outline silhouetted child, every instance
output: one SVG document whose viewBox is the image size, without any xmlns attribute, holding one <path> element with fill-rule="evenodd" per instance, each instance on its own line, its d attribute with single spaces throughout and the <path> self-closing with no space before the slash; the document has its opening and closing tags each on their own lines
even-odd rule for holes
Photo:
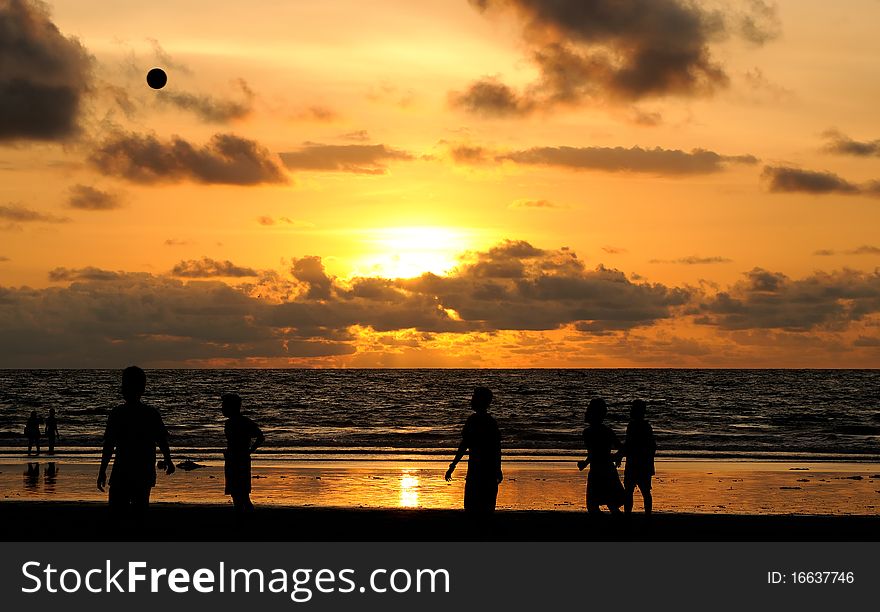
<svg viewBox="0 0 880 612">
<path fill-rule="evenodd" d="M 140 367 L 130 366 L 123 371 L 121 390 L 125 403 L 114 408 L 108 417 L 104 437 L 104 444 L 97 482 L 98 489 L 103 492 L 107 481 L 106 470 L 115 452 L 115 457 L 109 483 L 109 506 L 114 513 L 131 512 L 142 513 L 147 510 L 152 487 L 156 485 L 156 446 L 163 452 L 165 473 L 171 475 L 175 470 L 167 440 L 167 430 L 157 409 L 140 402 L 146 387 L 146 375 Z"/>
<path fill-rule="evenodd" d="M 624 473 L 625 500 L 624 507 L 627 514 L 631 513 L 635 488 L 638 487 L 643 497 L 645 514 L 650 515 L 652 511 L 651 478 L 655 474 L 654 459 L 656 451 L 656 444 L 650 423 L 645 419 L 646 405 L 643 400 L 634 400 L 631 409 L 631 418 L 627 427 L 625 442 L 617 457 L 617 465 L 619 466 L 621 457 L 626 456 L 626 463 Z"/>
<path fill-rule="evenodd" d="M 250 419 L 240 413 L 242 401 L 238 394 L 223 394 L 222 399 L 222 413 L 227 418 L 224 428 L 227 441 L 227 448 L 225 452 L 225 494 L 232 496 L 234 509 L 238 512 L 252 511 L 254 507 L 249 496 L 251 492 L 251 455 L 266 439 L 258 426 Z"/>
<path fill-rule="evenodd" d="M 30 416 L 27 420 L 24 431 L 24 433 L 28 440 L 28 448 L 27 455 L 31 456 L 33 447 L 36 447 L 36 455 L 40 455 L 40 426 L 43 422 L 38 416 L 36 411 L 32 411 Z"/>
<path fill-rule="evenodd" d="M 45 434 L 47 438 L 48 454 L 54 454 L 54 450 L 56 439 L 58 436 L 58 430 L 57 421 L 54 408 L 49 408 L 49 414 L 46 420 Z"/>
<path fill-rule="evenodd" d="M 580 471 L 590 465 L 587 482 L 586 495 L 587 511 L 592 514 L 599 513 L 601 505 L 607 505 L 612 514 L 618 514 L 624 499 L 624 492 L 611 453 L 612 449 L 620 449 L 622 446 L 617 436 L 610 428 L 603 424 L 604 419 L 607 414 L 607 405 L 602 398 L 594 398 L 589 404 L 585 414 L 585 421 L 589 426 L 584 429 L 583 436 L 587 452 L 586 458 L 577 464 Z"/>
<path fill-rule="evenodd" d="M 501 446 L 500 433 L 496 420 L 487 413 L 493 398 L 492 392 L 486 387 L 476 387 L 470 404 L 475 413 L 468 418 L 462 432 L 462 440 L 456 454 L 445 475 L 447 482 L 451 479 L 456 466 L 467 451 L 469 455 L 464 496 L 464 505 L 466 512 L 474 514 L 490 514 L 494 511 L 497 497 L 498 487 L 503 478 L 501 467 Z"/>
</svg>

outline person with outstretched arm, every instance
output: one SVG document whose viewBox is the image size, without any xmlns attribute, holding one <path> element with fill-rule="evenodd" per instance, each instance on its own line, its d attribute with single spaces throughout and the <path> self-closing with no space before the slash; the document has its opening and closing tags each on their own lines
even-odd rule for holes
<svg viewBox="0 0 880 612">
<path fill-rule="evenodd" d="M 143 370 L 135 365 L 123 370 L 121 391 L 125 402 L 112 410 L 107 421 L 101 462 L 97 482 L 98 489 L 103 492 L 107 481 L 106 471 L 112 457 L 114 461 L 109 481 L 109 506 L 114 513 L 134 512 L 141 513 L 147 511 L 152 487 L 156 485 L 156 446 L 160 448 L 163 455 L 166 474 L 171 475 L 175 470 L 167 440 L 168 434 L 159 412 L 154 408 L 145 404 L 141 400 L 146 388 L 146 376 Z"/>
<path fill-rule="evenodd" d="M 453 460 L 450 464 L 445 476 L 448 482 L 451 478 L 456 467 L 466 452 L 469 454 L 464 496 L 464 508 L 469 514 L 484 515 L 494 513 L 498 489 L 503 477 L 501 466 L 501 448 L 500 433 L 496 420 L 487 412 L 493 398 L 492 392 L 487 387 L 476 387 L 470 404 L 474 412 L 467 420 L 462 433 L 462 441 Z"/>
</svg>

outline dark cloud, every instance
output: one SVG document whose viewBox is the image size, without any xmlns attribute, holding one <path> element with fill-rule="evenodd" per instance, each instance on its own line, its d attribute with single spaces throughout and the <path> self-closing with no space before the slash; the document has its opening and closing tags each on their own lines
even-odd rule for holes
<svg viewBox="0 0 880 612">
<path fill-rule="evenodd" d="M 78 184 L 71 187 L 68 202 L 69 207 L 82 210 L 99 211 L 103 211 L 117 209 L 122 206 L 121 199 L 118 194 L 109 193 L 87 185 Z"/>
<path fill-rule="evenodd" d="M 49 271 L 48 276 L 50 281 L 54 282 L 77 281 L 116 281 L 123 277 L 124 273 L 115 272 L 89 266 L 84 268 L 74 269 L 59 267 Z"/>
<path fill-rule="evenodd" d="M 531 100 L 521 98 L 513 89 L 502 83 L 495 77 L 485 77 L 473 83 L 463 92 L 451 92 L 448 99 L 452 105 L 462 108 L 472 113 L 485 115 L 502 117 L 528 114 L 534 110 L 535 102 Z"/>
<path fill-rule="evenodd" d="M 65 36 L 52 21 L 45 3 L 25 0 L 3 0 L 0 4 L 0 111 L 0 142 L 19 140 L 63 140 L 76 134 L 84 97 L 90 89 L 92 80 L 92 59 L 79 41 Z"/>
<path fill-rule="evenodd" d="M 0 354 L 0 367 L 119 367 L 120 363 L 135 362 L 159 366 L 192 363 L 196 365 L 205 360 L 220 359 L 244 363 L 252 359 L 316 358 L 354 353 L 351 342 L 335 339 L 329 334 L 304 337 L 294 331 L 274 327 L 268 322 L 274 305 L 218 281 L 182 281 L 168 277 L 145 274 L 123 273 L 112 281 L 77 280 L 68 286 L 36 290 L 28 288 L 0 288 L 0 344 L 5 348 Z"/>
<path fill-rule="evenodd" d="M 817 194 L 827 194 L 834 193 L 851 195 L 861 193 L 860 187 L 847 181 L 834 173 L 805 170 L 793 167 L 779 166 L 765 166 L 761 177 L 769 181 L 769 191 L 778 193 L 795 192 Z"/>
<path fill-rule="evenodd" d="M 245 277 L 255 277 L 260 274 L 253 268 L 237 266 L 228 260 L 222 261 L 206 257 L 203 257 L 199 260 L 188 260 L 182 261 L 175 265 L 172 270 L 172 275 L 177 277 L 192 278 L 201 278 L 224 277 L 234 278 Z"/>
<path fill-rule="evenodd" d="M 264 183 L 287 183 L 288 179 L 269 151 L 258 143 L 232 134 L 215 134 L 207 145 L 198 147 L 175 135 L 170 142 L 162 142 L 154 135 L 129 133 L 115 135 L 102 143 L 91 153 L 89 160 L 92 165 L 103 173 L 118 176 L 137 183 L 175 182 L 185 180 L 211 184 L 252 185 Z"/>
<path fill-rule="evenodd" d="M 415 157 L 407 152 L 394 149 L 382 144 L 370 145 L 329 145 L 306 142 L 303 147 L 296 151 L 279 153 L 280 158 L 287 168 L 295 170 L 348 172 L 366 174 L 386 174 L 388 161 L 410 161 Z"/>
<path fill-rule="evenodd" d="M 826 145 L 825 150 L 837 154 L 861 157 L 880 157 L 880 139 L 871 141 L 857 141 L 835 130 L 828 130 L 824 135 L 829 141 Z"/>
<path fill-rule="evenodd" d="M 9 204 L 5 205 L 0 205 L 0 229 L 11 230 L 16 230 L 21 228 L 20 224 L 25 223 L 66 223 L 71 220 L 66 217 L 61 217 L 54 215 L 33 210 L 23 206 L 15 204 Z M 3 224 L 4 220 L 7 224 Z"/>
<path fill-rule="evenodd" d="M 484 13 L 513 12 L 523 26 L 523 36 L 540 77 L 519 94 L 495 77 L 485 77 L 473 83 L 464 91 L 451 94 L 452 103 L 469 111 L 498 116 L 522 115 L 539 108 L 547 109 L 560 104 L 575 105 L 591 100 L 633 101 L 645 98 L 669 95 L 695 96 L 709 93 L 728 84 L 729 79 L 722 66 L 712 58 L 711 45 L 735 34 L 759 45 L 778 35 L 780 26 L 775 6 L 756 0 L 721 10 L 713 10 L 684 0 L 472 0 L 471 4 Z"/>
<path fill-rule="evenodd" d="M 345 140 L 360 142 L 368 142 L 370 139 L 369 133 L 365 130 L 358 130 L 339 135 L 339 138 Z"/>
<path fill-rule="evenodd" d="M 724 156 L 712 151 L 697 149 L 687 152 L 656 147 L 652 149 L 614 147 L 539 147 L 497 155 L 496 160 L 508 160 L 521 164 L 554 166 L 578 170 L 599 170 L 611 172 L 633 172 L 669 175 L 706 174 L 723 171 L 726 165 L 732 163 L 755 164 L 758 160 L 751 155 L 733 156 Z"/>
<path fill-rule="evenodd" d="M 826 249 L 820 249 L 815 251 L 814 251 L 813 255 L 818 256 L 831 256 L 836 255 L 836 252 L 832 250 Z"/>
<path fill-rule="evenodd" d="M 601 248 L 605 253 L 614 255 L 619 254 L 624 254 L 628 252 L 626 249 L 618 247 L 610 246 L 605 246 Z"/>
<path fill-rule="evenodd" d="M 309 107 L 308 107 L 298 113 L 295 118 L 304 121 L 312 121 L 322 123 L 328 123 L 338 120 L 340 117 L 339 113 L 333 109 L 325 106 L 314 105 Z"/>
<path fill-rule="evenodd" d="M 829 273 L 819 272 L 802 279 L 791 279 L 783 274 L 756 268 L 746 274 L 743 281 L 703 302 L 699 309 L 701 315 L 696 322 L 731 330 L 760 329 L 780 329 L 790 331 L 804 331 L 818 329 L 842 330 L 852 322 L 880 312 L 880 269 L 870 273 L 848 270 Z"/>
<path fill-rule="evenodd" d="M 170 247 L 179 246 L 186 246 L 191 244 L 190 241 L 175 239 L 166 239 L 163 244 Z"/>
<path fill-rule="evenodd" d="M 715 256 L 704 257 L 693 255 L 670 260 L 656 259 L 649 260 L 649 263 L 656 264 L 671 264 L 694 265 L 713 264 L 730 263 L 734 260 L 725 257 Z"/>
<path fill-rule="evenodd" d="M 307 289 L 305 296 L 308 299 L 325 300 L 330 299 L 334 283 L 333 279 L 326 274 L 321 258 L 316 256 L 308 256 L 298 259 L 294 259 L 290 270 L 293 277 L 306 285 Z"/>
<path fill-rule="evenodd" d="M 0 262 L 8 262 L 12 260 L 8 257 L 4 256 L 0 256 Z"/>
<path fill-rule="evenodd" d="M 158 91 L 156 96 L 160 103 L 173 106 L 179 109 L 193 112 L 198 118 L 207 123 L 224 123 L 245 118 L 251 114 L 253 110 L 254 93 L 242 78 L 234 82 L 243 94 L 243 100 L 219 99 L 212 96 L 167 90 Z"/>
</svg>

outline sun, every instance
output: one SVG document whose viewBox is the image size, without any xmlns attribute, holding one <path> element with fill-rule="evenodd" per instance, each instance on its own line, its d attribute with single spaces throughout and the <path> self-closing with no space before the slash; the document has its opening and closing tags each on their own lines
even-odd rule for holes
<svg viewBox="0 0 880 612">
<path fill-rule="evenodd" d="M 366 248 L 364 254 L 355 260 L 353 268 L 353 276 L 380 276 L 386 278 L 412 278 L 428 272 L 440 275 L 446 274 L 459 263 L 458 257 L 465 251 L 475 247 L 475 232 L 463 229 L 437 226 L 405 226 L 379 228 L 363 230 L 363 243 Z"/>
</svg>

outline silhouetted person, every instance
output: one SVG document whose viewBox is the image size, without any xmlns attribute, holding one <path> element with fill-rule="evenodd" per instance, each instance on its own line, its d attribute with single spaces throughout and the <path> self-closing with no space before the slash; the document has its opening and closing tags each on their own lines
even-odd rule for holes
<svg viewBox="0 0 880 612">
<path fill-rule="evenodd" d="M 26 470 L 24 473 L 24 486 L 26 490 L 35 491 L 38 485 L 40 474 L 40 464 L 35 462 L 28 462 Z"/>
<path fill-rule="evenodd" d="M 148 507 L 151 490 L 156 482 L 156 445 L 163 453 L 166 474 L 171 475 L 175 470 L 167 440 L 167 431 L 160 415 L 155 408 L 145 405 L 140 401 L 146 387 L 146 375 L 140 367 L 132 366 L 123 370 L 121 391 L 126 403 L 114 408 L 109 415 L 104 436 L 104 444 L 97 484 L 98 489 L 103 492 L 106 481 L 106 469 L 115 451 L 115 457 L 109 484 L 109 504 L 114 513 L 126 511 L 144 512 Z"/>
<path fill-rule="evenodd" d="M 48 454 L 54 454 L 54 450 L 56 439 L 58 436 L 58 430 L 57 421 L 54 408 L 49 408 L 49 414 L 46 420 L 45 433 L 47 438 Z"/>
<path fill-rule="evenodd" d="M 645 419 L 646 405 L 643 400 L 634 400 L 631 409 L 631 418 L 627 427 L 625 441 L 622 449 L 618 452 L 616 463 L 619 467 L 621 457 L 626 457 L 626 461 L 624 473 L 624 482 L 625 496 L 624 507 L 627 514 L 632 513 L 634 489 L 637 485 L 643 497 L 645 514 L 650 516 L 652 509 L 651 478 L 655 474 L 654 459 L 656 451 L 656 444 L 650 423 Z"/>
<path fill-rule="evenodd" d="M 489 514 L 494 512 L 499 484 L 503 478 L 501 467 L 501 450 L 500 433 L 496 420 L 487 413 L 493 397 L 492 392 L 486 387 L 476 387 L 473 392 L 471 406 L 475 413 L 468 418 L 462 432 L 462 440 L 456 454 L 445 475 L 445 479 L 449 482 L 456 467 L 466 452 L 469 454 L 464 496 L 464 507 L 466 512 L 474 514 Z"/>
<path fill-rule="evenodd" d="M 40 426 L 43 422 L 38 416 L 36 411 L 32 411 L 30 416 L 27 420 L 24 431 L 25 435 L 28 440 L 28 448 L 27 455 L 31 457 L 33 447 L 36 447 L 36 455 L 40 455 Z"/>
<path fill-rule="evenodd" d="M 594 398 L 590 402 L 585 413 L 585 422 L 589 423 L 582 433 L 588 456 L 577 464 L 580 471 L 590 465 L 587 482 L 586 503 L 588 512 L 592 514 L 600 512 L 600 506 L 607 505 L 612 514 L 618 514 L 624 499 L 624 492 L 611 453 L 612 449 L 620 449 L 622 446 L 617 436 L 610 428 L 603 424 L 604 419 L 607 414 L 607 405 L 602 398 Z"/>
<path fill-rule="evenodd" d="M 252 511 L 254 507 L 249 496 L 251 492 L 251 455 L 265 440 L 263 433 L 253 421 L 240 413 L 242 401 L 238 394 L 223 394 L 222 399 L 222 413 L 227 418 L 224 428 L 227 441 L 227 448 L 225 452 L 225 494 L 232 496 L 234 509 L 238 512 Z"/>
</svg>

